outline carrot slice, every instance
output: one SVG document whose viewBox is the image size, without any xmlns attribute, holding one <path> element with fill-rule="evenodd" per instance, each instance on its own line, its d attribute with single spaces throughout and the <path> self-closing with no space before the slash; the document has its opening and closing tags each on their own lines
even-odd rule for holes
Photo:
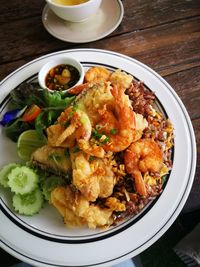
<svg viewBox="0 0 200 267">
<path fill-rule="evenodd" d="M 22 117 L 22 120 L 26 122 L 29 122 L 35 120 L 36 117 L 40 114 L 41 110 L 42 109 L 38 106 L 34 104 L 31 106 L 29 106 L 31 107 L 27 109 L 27 110 Z"/>
</svg>

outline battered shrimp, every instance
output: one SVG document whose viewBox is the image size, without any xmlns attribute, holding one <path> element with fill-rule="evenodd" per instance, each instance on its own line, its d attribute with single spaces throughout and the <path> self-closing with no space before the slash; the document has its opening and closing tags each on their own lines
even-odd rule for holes
<svg viewBox="0 0 200 267">
<path fill-rule="evenodd" d="M 100 158 L 104 158 L 105 154 L 105 150 L 103 149 L 104 148 L 95 144 L 92 144 L 86 140 L 82 139 L 80 139 L 79 141 L 78 139 L 79 148 L 82 150 L 87 154 L 91 156 L 94 156 Z"/>
<path fill-rule="evenodd" d="M 85 82 L 95 82 L 93 83 L 102 82 L 108 81 L 111 74 L 111 72 L 110 71 L 103 67 L 92 67 L 86 72 L 85 77 Z"/>
<path fill-rule="evenodd" d="M 72 163 L 73 171 L 72 176 L 73 184 L 82 194 L 88 201 L 95 201 L 98 197 L 105 198 L 112 194 L 115 183 L 115 176 L 112 170 L 111 160 L 105 159 L 96 158 L 91 161 L 87 160 L 87 155 L 81 151 L 76 153 L 71 152 L 70 155 Z"/>
<path fill-rule="evenodd" d="M 105 105 L 109 107 L 114 105 L 114 99 L 112 94 L 111 93 L 111 86 L 109 82 L 105 82 L 103 83 L 88 83 L 88 87 L 83 92 L 78 95 L 75 101 L 76 105 L 83 111 L 87 114 L 90 120 L 93 127 L 95 127 L 96 124 L 99 120 L 99 115 L 98 111 L 102 109 Z"/>
<path fill-rule="evenodd" d="M 80 140 L 78 139 L 83 139 L 87 141 L 90 139 L 92 128 L 90 121 L 87 115 L 87 114 L 80 110 L 76 110 L 76 109 L 72 107 L 68 107 L 64 112 L 63 111 L 57 121 L 58 123 L 47 128 L 48 142 L 50 145 L 54 146 L 67 147 L 71 147 L 75 145 L 75 141 Z M 64 126 L 67 125 L 67 127 Z"/>
<path fill-rule="evenodd" d="M 108 138 L 108 142 L 102 146 L 105 151 L 119 152 L 125 150 L 133 141 L 135 129 L 135 116 L 133 111 L 130 105 L 129 99 L 127 95 L 125 95 L 124 90 L 121 86 L 114 86 L 111 90 L 112 94 L 114 98 L 115 105 L 114 105 L 114 110 L 105 109 L 102 113 L 102 115 L 100 111 L 101 118 L 102 118 L 98 124 L 98 128 L 100 129 L 100 132 L 104 133 Z"/>
<path fill-rule="evenodd" d="M 77 190 L 73 190 L 73 187 L 69 186 L 65 187 L 61 186 L 54 189 L 51 193 L 51 202 L 64 218 L 64 223 L 69 227 L 80 227 L 86 225 L 88 225 L 89 228 L 94 229 L 97 227 L 106 227 L 110 226 L 113 222 L 112 214 L 112 210 L 108 208 L 102 208 L 95 204 L 90 202 Z"/>
<path fill-rule="evenodd" d="M 98 129 L 102 132 L 106 134 L 110 134 L 108 133 L 112 132 L 112 129 L 117 129 L 118 127 L 118 121 L 111 110 L 105 105 L 102 110 L 98 110 L 98 112 L 100 116 L 100 122 L 96 125 L 97 129 Z"/>
<path fill-rule="evenodd" d="M 110 78 L 109 76 L 109 81 L 110 81 L 112 85 L 119 85 L 119 84 L 126 89 L 130 87 L 132 83 L 133 79 L 133 76 L 122 71 L 118 69 L 119 70 L 117 70 L 111 74 Z"/>
<path fill-rule="evenodd" d="M 125 164 L 126 170 L 134 178 L 136 190 L 140 195 L 146 196 L 147 192 L 145 184 L 143 179 L 142 174 L 148 171 L 153 172 L 159 172 L 162 166 L 163 161 L 163 157 L 162 152 L 158 145 L 154 140 L 150 139 L 141 139 L 131 144 L 125 152 L 124 157 Z"/>
<path fill-rule="evenodd" d="M 72 94 L 77 95 L 83 91 L 84 90 L 88 88 L 89 86 L 89 84 L 88 83 L 85 83 L 78 85 L 74 87 L 73 88 L 68 90 L 68 93 Z"/>
</svg>

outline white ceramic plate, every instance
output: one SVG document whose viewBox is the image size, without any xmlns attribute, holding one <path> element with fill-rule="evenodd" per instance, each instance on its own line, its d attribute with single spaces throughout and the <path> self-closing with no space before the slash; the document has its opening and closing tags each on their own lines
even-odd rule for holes
<svg viewBox="0 0 200 267">
<path fill-rule="evenodd" d="M 36 266 L 109 266 L 135 256 L 140 253 L 156 241 L 169 228 L 180 212 L 189 194 L 192 184 L 195 172 L 196 160 L 196 145 L 192 125 L 187 112 L 181 101 L 177 95 L 167 82 L 151 69 L 140 62 L 126 56 L 109 51 L 89 49 L 79 49 L 58 52 L 41 57 L 25 65 L 18 69 L 3 80 L 0 86 L 0 114 L 5 112 L 9 99 L 8 95 L 10 91 L 24 81 L 32 80 L 36 77 L 38 72 L 42 65 L 55 57 L 60 57 L 67 55 L 75 58 L 81 61 L 85 68 L 95 65 L 99 65 L 104 66 L 112 70 L 118 68 L 132 74 L 138 79 L 143 81 L 147 87 L 154 91 L 164 110 L 174 126 L 175 140 L 175 144 L 173 164 L 173 168 L 168 181 L 164 190 L 160 197 L 149 206 L 142 214 L 127 221 L 118 226 L 105 231 L 101 230 L 77 229 L 67 229 L 64 225 L 61 218 L 55 209 L 48 205 L 37 215 L 32 217 L 20 216 L 14 213 L 12 210 L 9 196 L 5 190 L 1 188 L 1 206 L 0 221 L 1 243 L 2 248 L 14 256 L 24 261 Z M 1 166 L 9 162 L 14 162 L 17 160 L 15 144 L 6 138 L 3 133 L 2 128 L 0 128 L 0 146 L 1 150 L 0 159 Z"/>
<path fill-rule="evenodd" d="M 76 23 L 63 20 L 58 17 L 51 11 L 47 5 L 45 7 L 43 11 L 42 18 L 43 25 L 50 34 L 59 39 L 67 42 L 80 43 L 89 42 L 93 41 L 98 40 L 110 34 L 118 27 L 122 20 L 124 12 L 123 6 L 120 0 L 102 0 L 102 4 L 96 14 L 84 21 Z"/>
</svg>

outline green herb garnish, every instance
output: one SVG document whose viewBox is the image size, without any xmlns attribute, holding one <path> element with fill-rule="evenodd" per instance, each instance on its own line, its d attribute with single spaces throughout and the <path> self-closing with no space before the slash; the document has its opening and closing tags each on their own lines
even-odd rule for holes
<svg viewBox="0 0 200 267">
<path fill-rule="evenodd" d="M 104 135 L 102 134 L 95 129 L 92 131 L 92 136 L 97 139 L 99 139 Z"/>
<path fill-rule="evenodd" d="M 117 129 L 115 128 L 114 128 L 110 130 L 110 134 L 115 135 L 117 133 Z"/>
<path fill-rule="evenodd" d="M 90 156 L 89 159 L 89 161 L 93 161 L 95 158 L 95 156 Z"/>
<path fill-rule="evenodd" d="M 104 138 L 105 139 L 100 142 L 103 144 L 105 144 L 110 141 L 110 137 L 107 136 Z"/>
</svg>

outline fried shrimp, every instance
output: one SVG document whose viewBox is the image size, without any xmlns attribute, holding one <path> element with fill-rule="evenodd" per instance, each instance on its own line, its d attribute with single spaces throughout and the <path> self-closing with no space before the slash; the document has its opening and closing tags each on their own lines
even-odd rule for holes
<svg viewBox="0 0 200 267">
<path fill-rule="evenodd" d="M 134 137 L 135 127 L 135 115 L 130 105 L 129 98 L 125 95 L 124 90 L 121 86 L 114 86 L 111 90 L 115 102 L 114 109 L 112 110 L 107 109 L 99 113 L 102 117 L 102 121 L 101 119 L 98 124 L 98 128 L 108 137 L 108 142 L 102 146 L 107 151 L 118 152 L 122 151 L 128 147 L 132 142 Z"/>
<path fill-rule="evenodd" d="M 111 74 L 110 78 L 109 76 L 109 81 L 110 81 L 112 85 L 120 85 L 124 88 L 126 89 L 130 87 L 132 83 L 133 79 L 133 76 L 122 71 L 118 69 L 119 70 L 117 70 Z"/>
<path fill-rule="evenodd" d="M 115 183 L 115 176 L 112 170 L 112 167 L 110 161 L 106 159 L 101 159 L 97 158 L 92 160 L 91 162 L 87 159 L 86 155 L 82 152 L 76 153 L 69 153 L 72 161 L 73 171 L 72 175 L 73 183 L 76 187 L 84 196 L 88 201 L 95 201 L 98 197 L 102 198 L 106 198 L 112 194 Z"/>
<path fill-rule="evenodd" d="M 88 141 L 90 138 L 92 130 L 92 127 L 89 119 L 87 115 L 87 114 L 80 110 L 76 109 L 72 107 L 68 107 L 64 112 L 63 111 L 57 121 L 57 124 L 50 126 L 47 130 L 48 139 L 48 143 L 53 146 L 66 147 L 70 147 L 74 145 L 76 140 L 78 140 L 82 139 Z M 67 125 L 66 129 L 65 125 Z"/>
<path fill-rule="evenodd" d="M 127 172 L 132 175 L 133 179 L 134 178 L 136 190 L 140 195 L 146 196 L 147 192 L 145 184 L 143 179 L 142 174 L 148 171 L 153 172 L 159 172 L 161 168 L 163 163 L 163 159 L 162 152 L 158 145 L 154 140 L 150 139 L 141 139 L 131 144 L 125 152 L 124 156 L 124 160 Z"/>
<path fill-rule="evenodd" d="M 113 222 L 112 215 L 112 210 L 108 208 L 102 208 L 95 204 L 91 203 L 77 190 L 73 190 L 71 186 L 62 187 L 58 187 L 53 190 L 51 194 L 51 202 L 56 208 L 64 218 L 64 223 L 69 227 L 79 227 L 87 224 L 90 229 L 94 229 L 97 227 L 106 227 L 110 226 Z"/>
<path fill-rule="evenodd" d="M 85 112 L 88 116 L 93 127 L 94 127 L 99 120 L 99 116 L 98 111 L 102 109 L 103 109 L 104 105 L 108 106 L 112 106 L 114 105 L 114 101 L 113 97 L 111 93 L 111 87 L 109 82 L 105 82 L 101 83 L 97 83 L 93 84 L 94 83 L 89 83 L 87 84 L 87 88 L 80 93 L 76 98 L 75 103 L 78 107 L 81 110 Z"/>
<path fill-rule="evenodd" d="M 110 71 L 103 67 L 97 66 L 99 67 L 92 67 L 86 72 L 85 77 L 85 82 L 92 82 L 96 83 L 97 82 L 103 82 L 108 81 L 111 74 L 111 72 Z"/>
<path fill-rule="evenodd" d="M 91 144 L 91 142 L 86 141 L 88 140 L 81 139 L 79 141 L 78 139 L 79 148 L 85 152 L 87 154 L 91 156 L 97 157 L 99 158 L 103 158 L 105 155 L 105 150 L 103 149 L 104 148 L 95 144 Z"/>
<path fill-rule="evenodd" d="M 119 85 L 126 89 L 130 87 L 133 80 L 133 76 L 124 72 L 119 69 L 111 73 L 109 70 L 103 67 L 97 66 L 99 67 L 92 67 L 86 72 L 85 77 L 85 81 L 86 83 L 91 82 L 89 83 L 105 82 L 110 81 L 112 85 Z"/>
<path fill-rule="evenodd" d="M 89 84 L 88 83 L 85 83 L 78 85 L 68 90 L 68 93 L 76 95 L 80 94 L 81 92 L 89 87 Z"/>
</svg>

